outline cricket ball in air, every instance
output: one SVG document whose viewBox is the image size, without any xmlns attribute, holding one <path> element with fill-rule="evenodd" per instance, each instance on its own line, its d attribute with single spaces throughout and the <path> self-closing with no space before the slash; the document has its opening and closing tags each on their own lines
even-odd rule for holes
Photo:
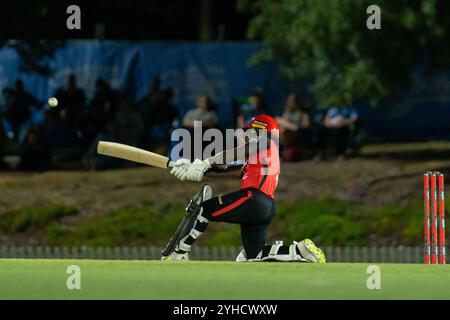
<svg viewBox="0 0 450 320">
<path fill-rule="evenodd" d="M 50 97 L 48 100 L 48 105 L 51 107 L 56 107 L 58 104 L 58 100 L 54 97 Z"/>
</svg>

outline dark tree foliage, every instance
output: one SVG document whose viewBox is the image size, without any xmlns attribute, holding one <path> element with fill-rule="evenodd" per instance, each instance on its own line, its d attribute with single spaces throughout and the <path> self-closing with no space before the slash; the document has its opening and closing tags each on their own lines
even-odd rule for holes
<svg viewBox="0 0 450 320">
<path fill-rule="evenodd" d="M 445 0 L 337 0 L 239 0 L 240 10 L 251 12 L 255 15 L 249 25 L 248 38 L 261 40 L 266 47 L 254 56 L 251 62 L 258 64 L 276 58 L 280 63 L 282 72 L 292 79 L 302 79 L 320 106 L 351 103 L 363 99 L 375 104 L 385 98 L 394 96 L 398 92 L 407 88 L 410 83 L 412 70 L 419 66 L 427 72 L 433 72 L 447 67 L 450 61 L 450 21 L 448 17 L 450 2 Z M 366 21 L 369 16 L 366 12 L 368 5 L 378 5 L 381 9 L 381 30 L 369 30 L 366 26 Z"/>
</svg>

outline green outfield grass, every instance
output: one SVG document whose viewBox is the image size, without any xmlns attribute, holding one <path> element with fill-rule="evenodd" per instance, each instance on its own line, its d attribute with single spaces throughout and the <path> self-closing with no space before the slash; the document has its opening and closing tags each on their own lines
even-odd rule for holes
<svg viewBox="0 0 450 320">
<path fill-rule="evenodd" d="M 72 260 L 34 260 L 0 259 L 0 299 L 450 299 L 450 266 L 436 266 L 389 264 L 377 264 L 381 269 L 381 290 L 369 290 L 366 285 L 368 264 L 333 264 L 319 265 L 296 263 L 255 263 L 209 262 L 114 261 Z M 81 290 L 68 290 L 66 286 L 67 275 L 66 268 L 75 264 L 81 268 Z"/>
</svg>

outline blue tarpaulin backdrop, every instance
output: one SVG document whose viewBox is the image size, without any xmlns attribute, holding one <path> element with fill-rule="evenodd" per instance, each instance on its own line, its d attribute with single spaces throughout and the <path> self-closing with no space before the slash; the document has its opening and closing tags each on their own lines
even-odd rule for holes
<svg viewBox="0 0 450 320">
<path fill-rule="evenodd" d="M 9 48 L 0 49 L 0 89 L 11 86 L 16 78 L 20 78 L 24 81 L 26 89 L 42 101 L 46 101 L 57 88 L 65 85 L 68 74 L 73 73 L 77 76 L 79 86 L 84 89 L 88 98 L 92 98 L 95 80 L 100 77 L 109 81 L 112 87 L 119 90 L 132 92 L 137 100 L 141 98 L 148 92 L 151 79 L 158 74 L 161 78 L 163 87 L 172 87 L 176 104 L 181 114 L 194 105 L 196 96 L 203 94 L 209 95 L 217 105 L 221 121 L 224 125 L 232 123 L 231 99 L 234 97 L 247 96 L 254 87 L 260 87 L 266 92 L 269 108 L 276 113 L 280 112 L 286 95 L 292 91 L 305 91 L 300 85 L 289 81 L 278 73 L 277 63 L 270 63 L 257 68 L 247 66 L 249 57 L 261 48 L 261 44 L 252 42 L 228 43 L 140 42 L 110 41 L 68 41 L 64 48 L 58 49 L 50 64 L 54 72 L 49 78 L 34 74 L 21 73 L 19 70 L 20 62 L 14 50 Z M 444 138 L 450 135 L 450 73 L 443 73 L 430 78 L 416 76 L 413 88 L 399 99 L 388 106 L 381 106 L 375 109 L 360 107 L 363 120 L 371 138 L 395 140 L 405 140 L 439 138 Z M 35 114 L 36 120 L 43 119 L 39 114 Z"/>
<path fill-rule="evenodd" d="M 50 64 L 55 73 L 49 78 L 33 74 L 19 73 L 20 62 L 14 50 L 6 48 L 0 50 L 0 88 L 11 86 L 17 77 L 24 80 L 26 89 L 42 101 L 46 101 L 57 88 L 65 85 L 68 75 L 73 72 L 77 77 L 79 86 L 84 89 L 88 98 L 93 96 L 95 80 L 100 77 L 106 79 L 114 89 L 132 92 L 136 99 L 140 99 L 148 92 L 151 79 L 158 74 L 161 78 L 163 87 L 173 87 L 175 102 L 181 114 L 195 105 L 195 98 L 202 94 L 208 94 L 218 106 L 221 120 L 226 124 L 231 121 L 231 97 L 248 96 L 253 87 L 260 87 L 267 91 L 269 105 L 273 108 L 280 107 L 286 94 L 290 91 L 291 83 L 277 73 L 277 67 L 274 62 L 258 68 L 247 67 L 248 58 L 261 47 L 256 43 L 213 43 L 145 42 L 141 43 L 109 41 L 71 41 L 63 48 L 58 50 Z"/>
</svg>

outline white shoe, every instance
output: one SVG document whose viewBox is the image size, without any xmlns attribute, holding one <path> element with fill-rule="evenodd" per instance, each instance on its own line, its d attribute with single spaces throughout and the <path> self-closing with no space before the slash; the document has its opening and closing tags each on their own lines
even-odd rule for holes
<svg viewBox="0 0 450 320">
<path fill-rule="evenodd" d="M 238 262 L 244 262 L 248 261 L 247 257 L 246 256 L 244 248 L 239 254 L 236 259 L 235 261 Z"/>
<path fill-rule="evenodd" d="M 312 240 L 308 239 L 306 239 L 300 242 L 294 242 L 297 246 L 300 252 L 301 256 L 309 262 L 314 263 L 326 263 L 326 259 L 325 255 L 322 250 L 315 245 Z"/>
<path fill-rule="evenodd" d="M 183 260 L 189 260 L 189 255 L 186 251 L 186 253 L 179 254 L 181 253 L 177 253 L 174 251 L 168 256 L 164 256 L 160 259 L 163 260 L 172 260 L 176 261 Z"/>
</svg>

